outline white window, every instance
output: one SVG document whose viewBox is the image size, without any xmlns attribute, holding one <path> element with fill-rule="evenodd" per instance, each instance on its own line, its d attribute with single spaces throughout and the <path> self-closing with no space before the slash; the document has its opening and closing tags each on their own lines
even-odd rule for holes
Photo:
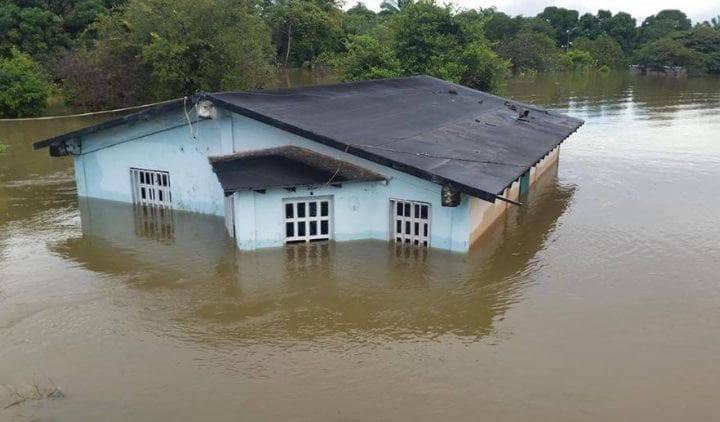
<svg viewBox="0 0 720 422">
<path fill-rule="evenodd" d="M 332 238 L 332 222 L 333 208 L 332 198 L 328 197 L 288 199 L 283 200 L 283 205 L 285 232 L 285 243 L 305 242 L 321 240 L 327 240 Z"/>
<path fill-rule="evenodd" d="M 168 172 L 160 171 L 131 168 L 130 173 L 133 192 L 133 201 L 135 204 L 164 207 L 170 207 L 172 199 L 170 189 L 170 181 Z"/>
<path fill-rule="evenodd" d="M 422 202 L 401 200 L 390 200 L 390 207 L 392 230 L 392 238 L 395 242 L 429 247 L 430 239 L 431 208 L 430 204 Z"/>
</svg>

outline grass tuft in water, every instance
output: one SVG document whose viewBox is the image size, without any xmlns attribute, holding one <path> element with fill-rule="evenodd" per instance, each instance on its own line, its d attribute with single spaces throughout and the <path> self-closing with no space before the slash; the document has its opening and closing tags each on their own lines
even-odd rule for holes
<svg viewBox="0 0 720 422">
<path fill-rule="evenodd" d="M 54 399 L 66 397 L 64 393 L 49 377 L 46 382 L 40 382 L 33 380 L 31 384 L 23 386 L 19 388 L 9 385 L 0 386 L 4 390 L 0 396 L 0 404 L 3 410 L 22 404 L 28 401 L 37 401 L 47 399 Z"/>
</svg>

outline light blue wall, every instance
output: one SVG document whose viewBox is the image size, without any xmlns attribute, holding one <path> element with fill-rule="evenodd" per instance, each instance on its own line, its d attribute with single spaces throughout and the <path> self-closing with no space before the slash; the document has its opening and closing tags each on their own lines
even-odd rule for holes
<svg viewBox="0 0 720 422">
<path fill-rule="evenodd" d="M 298 188 L 295 193 L 283 189 L 267 190 L 265 194 L 254 192 L 239 192 L 234 195 L 235 209 L 235 231 L 238 245 L 242 250 L 283 245 L 284 233 L 282 200 L 286 198 L 332 195 L 334 200 L 334 236 L 335 240 L 389 239 L 390 219 L 389 199 L 401 199 L 428 202 L 432 207 L 431 236 L 431 247 L 463 251 L 468 250 L 469 216 L 469 200 L 464 194 L 461 205 L 453 208 L 441 206 L 441 186 L 292 134 L 240 115 L 233 115 L 233 128 L 234 150 L 241 151 L 284 145 L 295 145 L 335 157 L 372 170 L 385 175 L 389 182 L 346 183 L 340 188 L 327 186 L 316 189 Z"/>
<path fill-rule="evenodd" d="M 461 251 L 468 250 L 469 216 L 469 200 L 464 195 L 460 207 L 449 208 L 440 206 L 440 186 L 289 133 L 252 119 L 218 109 L 218 118 L 212 120 L 192 121 L 192 134 L 183 110 L 173 112 L 150 120 L 99 132 L 81 139 L 81 155 L 75 157 L 76 177 L 80 196 L 128 202 L 132 201 L 129 168 L 134 167 L 170 172 L 173 207 L 178 209 L 222 216 L 225 212 L 223 191 L 206 157 L 289 144 L 306 148 L 353 163 L 385 175 L 389 182 L 346 183 L 340 188 L 327 186 L 312 190 L 299 187 L 295 193 L 283 189 L 269 190 L 264 194 L 253 192 L 238 192 L 233 196 L 236 240 L 241 250 L 282 245 L 284 233 L 282 198 L 332 195 L 334 200 L 334 236 L 335 240 L 388 239 L 390 225 L 389 202 L 391 198 L 428 202 L 432 205 L 431 247 Z"/>
<path fill-rule="evenodd" d="M 118 127 L 81 138 L 81 155 L 75 157 L 76 178 L 79 196 L 126 202 L 133 202 L 129 171 L 133 167 L 170 172 L 171 189 L 174 209 L 224 216 L 223 191 L 208 161 L 207 156 L 231 153 L 232 149 L 230 118 L 223 113 L 217 120 L 192 121 L 192 134 L 185 113 L 181 110 L 147 121 Z"/>
</svg>

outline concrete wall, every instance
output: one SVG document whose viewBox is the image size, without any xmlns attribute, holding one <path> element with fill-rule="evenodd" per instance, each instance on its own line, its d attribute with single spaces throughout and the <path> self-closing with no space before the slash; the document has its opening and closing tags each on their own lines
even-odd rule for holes
<svg viewBox="0 0 720 422">
<path fill-rule="evenodd" d="M 132 203 L 132 192 L 129 171 L 132 167 L 169 172 L 174 209 L 224 216 L 225 211 L 222 189 L 208 161 L 207 156 L 232 153 L 232 141 L 231 120 L 226 113 L 221 113 L 220 119 L 198 121 L 191 116 L 192 133 L 184 112 L 180 110 L 146 121 L 118 127 L 83 137 L 81 141 L 81 154 L 75 157 L 75 168 L 78 196 L 88 197 Z"/>
<path fill-rule="evenodd" d="M 469 242 L 470 246 L 484 234 L 505 214 L 509 207 L 517 206 L 498 199 L 493 203 L 476 198 L 470 198 L 469 203 Z M 530 183 L 531 189 L 539 178 L 549 169 L 558 166 L 560 145 L 553 150 L 534 166 L 530 170 Z M 515 180 L 503 193 L 502 196 L 515 201 L 519 201 L 520 185 L 519 180 Z"/>
<path fill-rule="evenodd" d="M 295 145 L 335 157 L 372 170 L 386 176 L 389 182 L 346 183 L 340 188 L 326 186 L 314 189 L 298 188 L 295 193 L 282 189 L 267 190 L 264 194 L 253 192 L 239 192 L 234 194 L 236 239 L 239 247 L 246 250 L 265 247 L 281 246 L 284 240 L 284 226 L 282 200 L 286 198 L 317 196 L 332 196 L 334 203 L 334 240 L 380 239 L 388 241 L 390 234 L 390 198 L 427 202 L 431 204 L 431 247 L 461 251 L 468 250 L 469 197 L 463 195 L 461 205 L 453 208 L 441 206 L 440 186 L 323 145 L 242 116 L 234 115 L 232 125 L 235 152 L 284 145 Z"/>
</svg>

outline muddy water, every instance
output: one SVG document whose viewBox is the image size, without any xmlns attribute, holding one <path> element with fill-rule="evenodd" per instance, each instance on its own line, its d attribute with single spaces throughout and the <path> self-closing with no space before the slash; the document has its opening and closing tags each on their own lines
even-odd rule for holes
<svg viewBox="0 0 720 422">
<path fill-rule="evenodd" d="M 94 122 L 86 119 L 31 123 L 0 123 L 0 136 L 9 147 L 0 158 L 0 420 L 114 421 L 119 420 L 644 420 L 718 420 L 720 395 L 720 81 L 709 79 L 670 80 L 609 75 L 592 77 L 559 77 L 509 83 L 506 94 L 584 117 L 586 125 L 563 147 L 559 171 L 544 178 L 530 196 L 530 208 L 514 211 L 467 256 L 436 251 L 397 250 L 381 242 L 357 242 L 238 253 L 217 218 L 183 214 L 141 216 L 125 205 L 75 199 L 71 162 L 30 150 L 32 141 Z M 61 388 L 65 397 L 43 398 L 53 385 Z M 16 390 L 29 400 L 17 404 Z"/>
</svg>

